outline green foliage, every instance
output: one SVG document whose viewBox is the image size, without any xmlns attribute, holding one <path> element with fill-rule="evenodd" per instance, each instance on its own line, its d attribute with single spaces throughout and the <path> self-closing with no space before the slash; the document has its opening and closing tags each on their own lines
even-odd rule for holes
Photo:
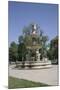
<svg viewBox="0 0 60 90">
<path fill-rule="evenodd" d="M 23 34 L 24 36 L 29 35 L 30 35 L 31 31 L 30 28 L 31 30 L 31 26 L 30 25 L 28 26 L 26 28 L 26 25 L 23 29 Z"/>
<path fill-rule="evenodd" d="M 56 59 L 58 64 L 58 37 L 55 37 L 55 38 L 51 40 L 50 44 L 50 48 L 47 52 L 47 54 L 50 60 L 54 60 L 55 61 Z"/>
<path fill-rule="evenodd" d="M 58 59 L 58 37 L 55 37 L 52 41 L 51 39 L 50 49 L 53 53 L 53 57 L 54 59 Z"/>
<path fill-rule="evenodd" d="M 23 36 L 19 36 L 18 40 L 19 44 L 24 42 Z"/>
<path fill-rule="evenodd" d="M 25 45 L 23 36 L 19 36 L 19 40 L 18 49 L 18 60 L 21 61 L 25 60 L 26 52 L 26 46 Z"/>
<path fill-rule="evenodd" d="M 17 44 L 14 42 L 12 42 L 9 49 L 9 61 L 16 61 L 18 58 L 18 51 L 17 53 L 18 48 Z"/>
<path fill-rule="evenodd" d="M 25 60 L 26 53 L 26 51 L 27 53 L 26 48 L 24 43 L 20 43 L 18 46 L 18 56 L 20 61 L 21 61 Z"/>
<path fill-rule="evenodd" d="M 31 36 L 27 35 L 24 37 L 24 42 L 26 46 L 31 46 L 32 44 L 32 40 Z"/>
<path fill-rule="evenodd" d="M 42 34 L 41 44 L 42 43 L 41 53 L 42 55 L 41 54 L 42 59 L 43 57 L 47 57 L 46 45 L 47 40 L 48 42 L 48 37 L 43 35 Z"/>
</svg>

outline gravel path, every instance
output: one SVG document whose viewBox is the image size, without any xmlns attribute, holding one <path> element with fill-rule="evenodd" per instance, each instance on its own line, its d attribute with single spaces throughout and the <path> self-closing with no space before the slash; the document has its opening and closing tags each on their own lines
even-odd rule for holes
<svg viewBox="0 0 60 90">
<path fill-rule="evenodd" d="M 12 67 L 15 67 L 12 65 L 13 66 L 9 66 L 9 76 L 12 76 L 17 78 L 31 80 L 36 82 L 40 82 L 50 85 L 58 85 L 58 78 L 59 80 L 58 75 L 58 65 L 52 65 L 52 67 L 51 68 L 43 69 L 29 70 L 18 70 Z"/>
</svg>

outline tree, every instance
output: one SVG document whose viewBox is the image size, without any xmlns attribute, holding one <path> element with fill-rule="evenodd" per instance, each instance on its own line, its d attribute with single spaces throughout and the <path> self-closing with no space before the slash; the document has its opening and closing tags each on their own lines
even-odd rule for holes
<svg viewBox="0 0 60 90">
<path fill-rule="evenodd" d="M 11 64 L 11 61 L 14 61 L 13 56 L 12 48 L 10 46 L 9 51 L 9 61 Z"/>
<path fill-rule="evenodd" d="M 50 49 L 53 50 L 53 54 L 55 59 L 58 59 L 58 36 L 55 37 L 55 38 L 51 40 L 50 48 L 51 47 Z"/>
<path fill-rule="evenodd" d="M 24 36 L 29 35 L 30 35 L 30 29 L 31 27 L 30 26 L 26 27 L 26 25 L 23 29 L 23 34 Z"/>
<path fill-rule="evenodd" d="M 50 48 L 47 53 L 48 53 L 48 56 L 50 60 L 54 60 L 54 63 L 56 61 L 56 63 L 58 63 L 58 36 L 57 36 L 50 41 Z M 56 60 L 57 60 L 57 61 Z"/>
<path fill-rule="evenodd" d="M 23 43 L 24 41 L 24 39 L 22 35 L 20 36 L 19 36 L 18 40 L 19 44 Z"/>
<path fill-rule="evenodd" d="M 46 43 L 48 40 L 48 36 L 46 36 L 44 35 L 42 30 L 40 30 L 40 38 L 39 36 L 40 40 L 40 44 L 42 47 L 40 52 L 41 54 L 41 58 L 46 57 L 47 57 L 47 52 L 46 45 L 47 47 Z"/>
<path fill-rule="evenodd" d="M 24 61 L 26 53 L 26 47 L 24 43 L 24 39 L 23 36 L 19 36 L 19 40 L 18 49 L 18 55 L 19 61 Z"/>
<path fill-rule="evenodd" d="M 16 43 L 14 42 L 12 42 L 9 49 L 9 61 L 12 62 L 10 61 L 15 61 L 15 63 L 18 58 L 18 54 L 17 50 L 18 52 L 18 47 Z"/>
</svg>

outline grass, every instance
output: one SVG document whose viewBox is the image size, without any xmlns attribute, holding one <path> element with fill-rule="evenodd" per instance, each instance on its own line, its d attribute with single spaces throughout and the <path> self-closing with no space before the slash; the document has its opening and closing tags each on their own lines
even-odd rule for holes
<svg viewBox="0 0 60 90">
<path fill-rule="evenodd" d="M 37 82 L 39 83 L 31 81 L 22 79 L 18 79 L 13 77 L 9 77 L 9 79 L 8 83 L 9 83 L 8 87 L 9 89 L 20 88 L 25 88 L 36 87 L 40 87 L 47 86 L 49 85 L 41 83 Z"/>
</svg>

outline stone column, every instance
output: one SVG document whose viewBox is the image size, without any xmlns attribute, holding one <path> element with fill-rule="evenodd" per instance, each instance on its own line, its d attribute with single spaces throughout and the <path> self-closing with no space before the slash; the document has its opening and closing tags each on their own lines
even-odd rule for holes
<svg viewBox="0 0 60 90">
<path fill-rule="evenodd" d="M 28 54 L 26 54 L 26 61 L 28 61 L 29 57 L 28 59 Z"/>
<path fill-rule="evenodd" d="M 38 61 L 40 61 L 40 52 L 38 55 Z"/>
<path fill-rule="evenodd" d="M 37 49 L 36 52 L 36 58 L 39 63 L 40 60 L 40 56 L 39 49 Z"/>
</svg>

